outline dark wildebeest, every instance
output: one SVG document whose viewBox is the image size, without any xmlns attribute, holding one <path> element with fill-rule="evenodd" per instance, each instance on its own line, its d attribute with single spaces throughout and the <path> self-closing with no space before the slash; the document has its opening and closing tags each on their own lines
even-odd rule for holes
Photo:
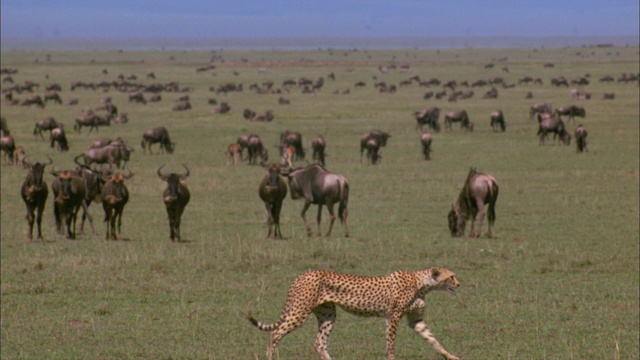
<svg viewBox="0 0 640 360">
<path fill-rule="evenodd" d="M 575 130 L 575 141 L 576 139 L 577 152 L 580 153 L 586 151 L 587 151 L 587 144 L 586 140 L 587 136 L 588 135 L 585 127 L 581 124 L 579 124 L 577 128 Z"/>
<path fill-rule="evenodd" d="M 75 239 L 75 232 L 77 213 L 82 205 L 83 206 L 86 193 L 85 186 L 82 178 L 67 170 L 59 171 L 52 170 L 51 174 L 57 177 L 52 183 L 52 187 L 54 198 L 54 215 L 58 234 L 62 234 L 62 221 L 64 220 L 67 229 L 66 236 L 67 239 Z"/>
<path fill-rule="evenodd" d="M 615 93 L 611 92 L 612 93 L 604 93 L 602 97 L 602 100 L 611 100 L 615 99 Z"/>
<path fill-rule="evenodd" d="M 453 111 L 446 113 L 444 119 L 445 125 L 445 129 L 452 130 L 452 124 L 455 122 L 460 122 L 461 126 L 459 127 L 462 129 L 466 129 L 471 132 L 473 129 L 472 125 L 466 110 L 459 110 L 457 111 Z"/>
<path fill-rule="evenodd" d="M 48 117 L 44 119 L 37 121 L 35 124 L 33 132 L 34 137 L 40 136 L 42 140 L 45 140 L 42 134 L 42 131 L 50 131 L 56 128 L 62 127 L 63 125 L 62 124 L 57 122 L 53 117 Z"/>
<path fill-rule="evenodd" d="M 319 237 L 321 234 L 320 226 L 322 205 L 326 205 L 331 218 L 329 227 L 326 236 L 330 236 L 336 217 L 334 213 L 334 204 L 338 203 L 338 215 L 345 228 L 345 236 L 348 237 L 349 233 L 347 223 L 347 217 L 348 213 L 347 209 L 349 190 L 349 186 L 346 178 L 339 174 L 330 172 L 320 165 L 315 164 L 302 168 L 296 168 L 282 174 L 287 176 L 292 200 L 304 198 L 305 202 L 301 213 L 308 235 L 312 236 L 312 230 L 305 217 L 306 212 L 311 204 L 318 204 L 317 227 L 317 233 Z"/>
<path fill-rule="evenodd" d="M 44 98 L 44 103 L 47 104 L 49 100 L 50 101 L 56 102 L 58 104 L 62 104 L 62 100 L 60 96 L 57 92 L 51 91 L 53 92 L 49 92 L 45 93 Z"/>
<path fill-rule="evenodd" d="M 172 111 L 184 111 L 192 108 L 192 107 L 189 101 L 181 101 L 177 103 L 172 107 Z"/>
<path fill-rule="evenodd" d="M 8 136 L 10 135 L 10 131 L 9 131 L 6 119 L 4 116 L 0 116 L 0 129 L 2 132 L 2 136 Z"/>
<path fill-rule="evenodd" d="M 81 154 L 75 157 L 74 161 L 77 161 L 78 158 L 83 157 L 84 163 L 85 166 L 89 166 L 93 163 L 102 164 L 109 163 L 112 167 L 114 164 L 119 168 L 121 168 L 121 162 L 123 167 L 129 159 L 131 148 L 125 145 L 118 144 L 110 145 L 112 144 L 99 148 L 91 148 L 86 150 Z"/>
<path fill-rule="evenodd" d="M 117 239 L 121 240 L 121 222 L 123 210 L 129 198 L 129 192 L 123 181 L 130 179 L 133 175 L 129 169 L 129 173 L 126 177 L 120 173 L 112 174 L 109 179 L 105 178 L 106 182 L 103 188 L 101 196 L 105 217 L 104 221 L 107 229 L 106 234 L 106 240 L 116 239 L 116 219 L 118 235 Z"/>
<path fill-rule="evenodd" d="M 8 159 L 9 164 L 14 164 L 14 154 L 16 149 L 15 142 L 13 136 L 9 135 L 5 136 L 0 137 L 0 150 L 4 152 L 4 157 Z"/>
<path fill-rule="evenodd" d="M 62 152 L 70 150 L 69 149 L 68 141 L 63 127 L 59 127 L 51 130 L 50 135 L 50 144 L 51 148 L 55 148 L 56 143 L 57 141 L 57 149 Z"/>
<path fill-rule="evenodd" d="M 554 133 L 554 141 L 558 137 L 565 145 L 569 145 L 571 139 L 570 135 L 566 130 L 564 122 L 560 118 L 552 116 L 546 113 L 541 115 L 538 115 L 539 129 L 537 133 L 540 139 L 539 144 L 544 145 L 548 133 Z"/>
<path fill-rule="evenodd" d="M 44 179 L 44 170 L 47 165 L 51 165 L 53 161 L 48 157 L 49 161 L 47 164 L 38 162 L 31 163 L 27 161 L 25 156 L 23 163 L 29 171 L 26 178 L 21 187 L 21 195 L 27 209 L 27 218 L 29 226 L 28 241 L 32 241 L 34 222 L 37 221 L 38 239 L 43 240 L 41 229 L 42 216 L 48 195 L 48 188 Z M 37 209 L 37 218 L 36 216 Z"/>
<path fill-rule="evenodd" d="M 250 120 L 254 118 L 256 116 L 256 112 L 248 108 L 246 108 L 243 112 L 243 116 L 246 120 Z"/>
<path fill-rule="evenodd" d="M 369 165 L 374 165 L 378 164 L 381 160 L 382 156 L 379 154 L 380 144 L 378 139 L 374 138 L 370 138 L 365 144 L 365 148 L 367 151 L 367 158 Z"/>
<path fill-rule="evenodd" d="M 164 127 L 157 127 L 146 130 L 143 134 L 141 145 L 145 154 L 148 147 L 150 154 L 153 154 L 151 149 L 151 145 L 155 143 L 160 143 L 160 148 L 164 154 L 165 149 L 167 153 L 172 154 L 174 150 L 176 144 L 172 142 L 169 137 L 168 130 Z"/>
<path fill-rule="evenodd" d="M 557 116 L 563 115 L 568 117 L 568 121 L 569 123 L 572 119 L 575 123 L 575 116 L 583 118 L 587 115 L 586 114 L 585 108 L 581 106 L 571 105 L 568 106 L 564 106 L 556 108 L 553 114 Z"/>
<path fill-rule="evenodd" d="M 259 136 L 251 134 L 248 140 L 248 164 L 253 165 L 257 163 L 259 156 L 261 163 L 268 161 L 268 152 L 264 147 L 262 142 Z"/>
<path fill-rule="evenodd" d="M 134 92 L 128 94 L 128 101 L 131 102 L 135 102 L 145 104 L 147 103 L 147 101 L 142 93 L 143 92 Z"/>
<path fill-rule="evenodd" d="M 86 166 L 79 163 L 76 158 L 76 164 L 78 164 L 78 168 L 76 171 L 76 175 L 81 177 L 85 186 L 85 197 L 83 201 L 83 213 L 82 215 L 80 233 L 84 234 L 84 224 L 87 218 L 88 218 L 93 233 L 95 233 L 95 228 L 93 224 L 93 218 L 88 209 L 92 202 L 101 202 L 101 198 L 102 190 L 106 181 L 102 174 L 110 174 L 111 168 L 104 170 L 94 170 Z"/>
<path fill-rule="evenodd" d="M 448 215 L 449 228 L 452 236 L 456 237 L 463 236 L 467 219 L 471 219 L 471 230 L 469 234 L 470 237 L 480 237 L 483 222 L 486 213 L 488 216 L 488 229 L 487 236 L 492 238 L 492 227 L 495 221 L 495 207 L 499 191 L 498 183 L 492 175 L 479 172 L 472 168 L 469 172 L 455 205 L 453 205 Z M 474 232 L 475 219 L 479 216 L 479 225 L 477 233 Z M 488 203 L 488 208 L 485 212 L 485 207 Z"/>
<path fill-rule="evenodd" d="M 96 120 L 96 115 L 93 110 L 89 110 L 81 113 L 75 120 L 74 129 L 76 133 L 80 133 L 83 126 L 90 127 L 89 135 L 95 126 Z M 96 130 L 97 132 L 97 127 Z"/>
<path fill-rule="evenodd" d="M 312 149 L 313 153 L 312 155 L 312 159 L 320 164 L 320 165 L 325 166 L 325 158 L 326 154 L 325 153 L 326 143 L 324 137 L 321 135 L 319 135 L 312 140 Z"/>
<path fill-rule="evenodd" d="M 548 113 L 552 113 L 552 107 L 550 103 L 547 102 L 543 103 L 536 103 L 530 106 L 530 120 L 537 114 Z"/>
<path fill-rule="evenodd" d="M 45 104 L 41 96 L 36 94 L 30 94 L 27 98 L 20 103 L 20 105 L 25 106 L 36 105 L 40 107 L 40 108 L 44 108 Z"/>
<path fill-rule="evenodd" d="M 490 124 L 494 132 L 497 132 L 499 128 L 503 133 L 506 129 L 506 125 L 504 117 L 502 110 L 497 110 L 499 111 L 495 111 L 490 114 Z"/>
<path fill-rule="evenodd" d="M 285 182 L 280 175 L 281 169 L 280 165 L 274 163 L 264 167 L 268 172 L 261 182 L 258 189 L 259 195 L 265 205 L 268 215 L 268 224 L 269 222 L 268 237 L 271 239 L 277 238 L 282 239 L 279 220 L 283 201 L 287 194 L 287 187 Z"/>
<path fill-rule="evenodd" d="M 367 145 L 370 139 L 375 139 L 379 147 L 383 147 L 386 146 L 388 139 L 392 136 L 388 133 L 383 131 L 377 130 L 373 130 L 367 133 L 366 133 L 361 137 L 360 142 L 360 152 L 361 156 L 360 160 L 361 164 L 364 150 L 369 148 L 367 147 L 373 144 Z"/>
<path fill-rule="evenodd" d="M 305 152 L 302 146 L 302 138 L 300 133 L 295 131 L 286 130 L 280 134 L 280 141 L 277 146 L 282 157 L 284 155 L 284 151 L 287 147 L 292 146 L 296 148 L 295 158 L 302 161 L 305 157 Z"/>
<path fill-rule="evenodd" d="M 424 124 L 429 125 L 430 128 L 438 133 L 440 130 L 439 119 L 440 113 L 440 109 L 437 107 L 432 107 L 430 108 L 426 108 L 422 110 L 415 113 L 416 120 L 417 122 L 416 126 L 416 130 L 420 129 L 421 132 Z"/>
<path fill-rule="evenodd" d="M 426 132 L 421 135 L 420 140 L 420 141 L 422 145 L 422 152 L 425 160 L 430 160 L 431 147 L 432 141 L 432 134 Z"/>
<path fill-rule="evenodd" d="M 189 169 L 183 164 L 186 171 L 184 174 L 178 174 L 174 173 L 166 174 L 161 173 L 161 169 L 165 166 L 163 164 L 157 171 L 159 178 L 167 183 L 167 187 L 163 193 L 163 199 L 166 209 L 168 217 L 170 229 L 170 235 L 171 241 L 180 242 L 181 240 L 180 231 L 181 217 L 187 204 L 189 203 L 190 197 L 190 193 L 185 183 L 190 173 Z"/>
</svg>

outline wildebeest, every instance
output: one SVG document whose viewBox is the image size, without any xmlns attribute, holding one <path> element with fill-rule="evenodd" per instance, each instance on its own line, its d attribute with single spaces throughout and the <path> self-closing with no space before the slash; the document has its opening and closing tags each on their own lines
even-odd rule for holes
<svg viewBox="0 0 640 360">
<path fill-rule="evenodd" d="M 23 146 L 17 146 L 14 151 L 13 156 L 13 163 L 14 165 L 23 166 L 23 161 L 26 156 L 25 151 Z"/>
<path fill-rule="evenodd" d="M 313 152 L 312 157 L 313 161 L 317 162 L 323 166 L 325 166 L 325 158 L 326 154 L 325 153 L 326 143 L 324 137 L 321 135 L 317 135 L 312 141 L 312 150 Z"/>
<path fill-rule="evenodd" d="M 14 153 L 16 149 L 15 142 L 13 136 L 9 135 L 5 136 L 0 137 L 0 150 L 4 152 L 4 156 L 8 161 L 11 164 L 15 163 L 14 162 Z"/>
<path fill-rule="evenodd" d="M 57 92 L 54 91 L 50 92 L 45 93 L 43 102 L 46 104 L 50 101 L 56 102 L 58 104 L 62 104 L 62 100 L 60 96 Z"/>
<path fill-rule="evenodd" d="M 602 100 L 611 100 L 615 99 L 615 93 L 611 92 L 612 93 L 604 93 L 602 97 Z"/>
<path fill-rule="evenodd" d="M 433 131 L 440 132 L 440 127 L 439 123 L 440 109 L 437 107 L 433 107 L 429 108 L 426 108 L 420 111 L 414 112 L 417 122 L 416 126 L 416 130 L 420 129 L 421 132 L 423 127 L 426 123 Z"/>
<path fill-rule="evenodd" d="M 543 103 L 536 103 L 530 106 L 530 120 L 537 114 L 548 113 L 552 113 L 552 107 L 550 103 L 547 102 Z"/>
<path fill-rule="evenodd" d="M 466 129 L 469 131 L 473 130 L 472 124 L 466 111 L 467 110 L 459 110 L 457 111 L 453 111 L 446 113 L 444 118 L 445 128 L 446 129 L 452 130 L 452 126 L 453 122 L 460 122 L 461 126 L 460 129 Z"/>
<path fill-rule="evenodd" d="M 4 116 L 0 116 L 0 129 L 2 133 L 2 136 L 9 136 L 10 134 L 9 128 L 8 127 L 6 118 Z"/>
<path fill-rule="evenodd" d="M 57 141 L 57 149 L 63 152 L 69 150 L 69 146 L 67 138 L 63 127 L 59 127 L 51 130 L 50 135 L 50 144 L 51 148 L 55 148 L 55 145 Z"/>
<path fill-rule="evenodd" d="M 568 122 L 572 121 L 573 119 L 575 123 L 575 116 L 583 118 L 586 116 L 586 112 L 584 108 L 585 107 L 573 105 L 568 105 L 570 106 L 562 106 L 555 109 L 554 114 L 554 115 L 559 116 L 561 115 L 568 116 Z"/>
<path fill-rule="evenodd" d="M 289 167 L 293 167 L 292 161 L 294 156 L 296 152 L 296 150 L 294 146 L 287 146 L 284 150 L 282 158 L 282 161 L 283 165 L 288 165 Z"/>
<path fill-rule="evenodd" d="M 282 157 L 284 154 L 284 149 L 292 145 L 295 149 L 295 159 L 301 160 L 305 158 L 305 152 L 302 146 L 302 138 L 300 133 L 296 131 L 286 130 L 280 134 L 280 141 L 277 146 Z"/>
<path fill-rule="evenodd" d="M 143 92 L 134 92 L 128 94 L 128 101 L 131 102 L 135 102 L 145 104 L 147 102 L 142 93 Z"/>
<path fill-rule="evenodd" d="M 334 204 L 338 203 L 338 215 L 345 228 L 345 237 L 349 236 L 347 221 L 348 212 L 347 209 L 349 190 L 349 186 L 346 178 L 339 174 L 330 172 L 320 165 L 315 164 L 302 168 L 296 168 L 282 174 L 287 176 L 292 200 L 304 198 L 305 202 L 301 213 L 308 235 L 312 236 L 312 230 L 305 217 L 306 212 L 311 204 L 318 204 L 317 227 L 317 233 L 319 237 L 321 234 L 320 226 L 322 205 L 326 205 L 331 218 L 329 227 L 326 236 L 330 236 L 336 217 L 334 213 Z"/>
<path fill-rule="evenodd" d="M 370 138 L 365 144 L 365 148 L 367 151 L 367 158 L 369 165 L 374 165 L 378 164 L 381 160 L 382 156 L 379 154 L 380 144 L 379 140 L 375 138 Z"/>
<path fill-rule="evenodd" d="M 36 105 L 40 107 L 40 108 L 44 108 L 45 104 L 41 96 L 36 94 L 29 94 L 29 96 L 24 100 L 20 103 L 20 105 L 25 106 Z"/>
<path fill-rule="evenodd" d="M 280 165 L 274 163 L 264 167 L 269 172 L 262 180 L 259 186 L 258 192 L 260 197 L 264 203 L 267 211 L 269 228 L 267 237 L 271 239 L 277 238 L 282 239 L 279 220 L 283 201 L 287 194 L 287 187 L 285 182 L 280 175 L 281 169 Z"/>
<path fill-rule="evenodd" d="M 552 116 L 546 113 L 541 115 L 538 115 L 539 127 L 537 134 L 540 139 L 539 144 L 544 145 L 548 133 L 554 133 L 554 140 L 557 136 L 565 145 L 569 145 L 571 139 L 570 135 L 566 130 L 565 124 L 560 118 Z"/>
<path fill-rule="evenodd" d="M 121 163 L 125 163 L 122 166 L 129 160 L 130 152 L 132 149 L 125 145 L 116 144 L 112 145 L 110 144 L 101 148 L 91 148 L 86 150 L 81 154 L 75 157 L 74 161 L 81 157 L 83 158 L 85 166 L 89 166 L 93 163 L 102 164 L 109 163 L 112 167 L 114 164 L 119 168 L 121 168 Z"/>
<path fill-rule="evenodd" d="M 494 132 L 497 132 L 499 128 L 503 133 L 506 129 L 506 125 L 503 112 L 502 110 L 497 110 L 499 111 L 495 111 L 490 114 L 490 124 Z"/>
<path fill-rule="evenodd" d="M 264 148 L 262 141 L 258 135 L 251 134 L 249 137 L 247 146 L 248 152 L 248 164 L 252 165 L 256 164 L 259 158 L 262 163 L 268 161 L 268 153 L 266 148 Z"/>
<path fill-rule="evenodd" d="M 56 128 L 62 127 L 63 125 L 55 120 L 53 117 L 47 117 L 47 118 L 37 121 L 35 124 L 33 132 L 34 137 L 40 136 L 42 140 L 45 140 L 42 134 L 42 131 L 50 131 Z"/>
<path fill-rule="evenodd" d="M 141 145 L 145 154 L 148 147 L 150 154 L 152 154 L 151 145 L 155 143 L 160 143 L 160 148 L 164 154 L 166 149 L 166 153 L 172 154 L 174 150 L 176 144 L 172 142 L 169 137 L 168 130 L 164 127 L 157 127 L 146 130 L 143 134 Z"/>
<path fill-rule="evenodd" d="M 497 181 L 492 175 L 478 172 L 473 167 L 469 172 L 457 201 L 448 214 L 448 222 L 450 231 L 452 236 L 456 237 L 463 236 L 467 219 L 471 219 L 471 229 L 469 235 L 471 237 L 480 237 L 485 214 L 488 215 L 488 229 L 487 236 L 492 238 L 492 227 L 496 219 L 495 210 L 496 202 L 498 197 L 499 189 Z M 477 233 L 474 232 L 475 221 L 479 214 L 479 225 Z M 488 203 L 486 212 L 485 207 Z"/>
<path fill-rule="evenodd" d="M 587 144 L 586 139 L 588 134 L 586 128 L 581 124 L 579 124 L 577 128 L 575 130 L 575 137 L 577 149 L 577 152 L 580 153 L 586 151 L 587 151 Z"/>
<path fill-rule="evenodd" d="M 129 119 L 128 118 L 128 114 L 126 113 L 122 113 L 118 115 L 114 120 L 115 123 L 120 124 L 128 123 Z"/>
<path fill-rule="evenodd" d="M 368 149 L 372 144 L 367 145 L 371 139 L 376 140 L 378 147 L 382 147 L 386 146 L 388 139 L 392 136 L 387 132 L 377 130 L 373 130 L 367 133 L 366 133 L 361 137 L 360 142 L 360 152 L 361 156 L 359 161 L 362 162 L 362 157 L 365 149 Z"/>
<path fill-rule="evenodd" d="M 225 153 L 227 161 L 227 165 L 229 165 L 232 161 L 234 165 L 235 164 L 238 163 L 241 159 L 241 149 L 242 151 L 240 144 L 236 143 L 235 143 L 228 145 L 227 150 Z"/>
<path fill-rule="evenodd" d="M 172 111 L 184 111 L 192 108 L 190 102 L 188 101 L 181 101 L 177 103 L 172 107 Z"/>
<path fill-rule="evenodd" d="M 76 171 L 76 175 L 81 177 L 85 186 L 85 197 L 83 201 L 83 212 L 81 222 L 80 233 L 84 234 L 84 223 L 88 217 L 89 222 L 93 232 L 95 233 L 95 229 L 93 223 L 93 217 L 89 211 L 89 208 L 92 202 L 101 202 L 102 190 L 106 181 L 104 175 L 110 173 L 111 169 L 105 170 L 96 170 L 81 164 L 76 161 L 78 168 Z"/>
<path fill-rule="evenodd" d="M 421 133 L 420 140 L 422 147 L 422 151 L 424 158 L 424 160 L 430 160 L 431 147 L 432 143 L 432 138 L 433 138 L 431 133 L 426 132 L 422 134 Z"/>
<path fill-rule="evenodd" d="M 129 174 L 125 176 L 120 173 L 114 173 L 107 179 L 102 191 L 101 195 L 103 207 L 105 214 L 104 222 L 106 223 L 106 240 L 116 239 L 116 220 L 118 235 L 117 239 L 122 239 L 121 230 L 122 215 L 124 207 L 128 201 L 129 197 L 129 192 L 123 181 L 130 179 L 133 175 L 129 169 Z"/>
<path fill-rule="evenodd" d="M 86 193 L 85 186 L 82 178 L 74 174 L 70 171 L 64 170 L 60 172 L 52 169 L 51 174 L 57 177 L 52 183 L 52 187 L 54 198 L 54 215 L 58 234 L 62 234 L 62 220 L 66 225 L 66 239 L 75 239 L 75 232 L 77 213 L 80 207 L 84 205 L 84 201 Z"/>
<path fill-rule="evenodd" d="M 27 218 L 29 226 L 28 241 L 32 241 L 34 222 L 37 222 L 38 239 L 43 240 L 41 229 L 42 216 L 48 195 L 48 188 L 47 184 L 44 180 L 44 171 L 45 167 L 53 163 L 52 159 L 48 157 L 49 163 L 43 163 L 37 162 L 31 163 L 24 159 L 23 160 L 24 165 L 29 171 L 26 178 L 21 187 L 21 196 L 26 205 L 27 213 Z"/>
<path fill-rule="evenodd" d="M 180 242 L 181 240 L 180 231 L 181 217 L 187 204 L 190 202 L 190 193 L 185 183 L 189 176 L 190 172 L 187 166 L 183 164 L 183 166 L 187 172 L 183 174 L 172 173 L 164 174 L 160 171 L 165 165 L 160 166 L 157 171 L 159 178 L 167 183 L 167 187 L 163 193 L 163 201 L 165 205 L 168 217 L 170 229 L 170 237 L 171 241 Z"/>
</svg>

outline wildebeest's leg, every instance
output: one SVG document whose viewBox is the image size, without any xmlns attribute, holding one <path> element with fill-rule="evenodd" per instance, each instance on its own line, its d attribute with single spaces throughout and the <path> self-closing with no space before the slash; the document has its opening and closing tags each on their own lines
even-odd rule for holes
<svg viewBox="0 0 640 360">
<path fill-rule="evenodd" d="M 330 222 L 328 231 L 326 235 L 328 238 L 331 234 L 332 230 L 332 228 L 336 219 L 336 217 L 334 213 L 334 205 L 332 202 L 328 202 L 326 205 L 329 213 L 330 215 Z"/>
<path fill-rule="evenodd" d="M 321 212 L 322 206 L 322 204 L 318 204 L 317 223 L 317 233 L 318 237 L 321 237 L 321 216 L 322 210 Z M 329 236 L 331 231 L 331 227 L 330 227 L 328 232 L 327 235 L 328 236 Z"/>
<path fill-rule="evenodd" d="M 110 209 L 106 206 L 104 206 L 104 208 L 105 216 L 104 221 L 106 225 L 106 235 L 105 239 L 108 240 L 110 240 L 110 235 L 109 237 L 110 232 L 111 216 L 111 209 Z"/>
<path fill-rule="evenodd" d="M 56 227 L 57 232 L 60 236 L 62 234 L 61 223 L 62 225 L 61 212 L 57 202 L 54 202 L 54 216 Z"/>
<path fill-rule="evenodd" d="M 117 239 L 122 241 L 121 228 L 122 216 L 123 212 L 123 208 L 122 206 L 117 209 L 117 219 L 118 235 Z M 114 226 L 113 232 L 114 234 L 114 239 L 115 237 L 115 216 L 113 220 Z"/>
<path fill-rule="evenodd" d="M 43 241 L 43 239 L 41 229 L 42 217 L 44 210 L 44 203 L 43 203 L 37 207 L 37 216 L 36 220 L 37 224 L 38 235 L 37 239 L 41 241 Z"/>
<path fill-rule="evenodd" d="M 274 227 L 274 234 L 275 238 L 282 239 L 282 235 L 280 229 L 279 218 L 281 210 L 282 205 L 281 201 L 276 200 L 273 207 Z"/>
<path fill-rule="evenodd" d="M 274 220 L 272 206 L 267 202 L 265 202 L 265 206 L 267 211 L 268 217 L 268 233 L 267 238 L 273 239 L 274 237 L 273 233 L 272 232 L 272 227 L 274 223 Z"/>
<path fill-rule="evenodd" d="M 180 230 L 181 220 L 182 213 L 184 208 L 182 210 L 178 210 L 176 213 L 175 220 L 174 219 L 175 228 L 174 232 L 177 243 L 178 242 L 182 241 L 181 240 Z"/>
<path fill-rule="evenodd" d="M 306 200 L 301 213 L 301 216 L 303 219 L 307 232 L 308 236 L 312 236 L 312 232 L 311 228 L 306 219 L 306 215 L 305 217 L 306 212 L 311 204 L 311 202 L 307 201 Z"/>
<path fill-rule="evenodd" d="M 27 241 L 30 242 L 32 241 L 34 222 L 35 224 L 35 209 L 27 205 L 27 217 L 29 229 Z"/>
<path fill-rule="evenodd" d="M 478 237 L 478 239 L 481 235 L 481 231 L 486 212 L 485 211 L 484 204 L 484 200 L 481 198 L 476 197 L 477 211 L 474 211 L 473 218 L 472 216 L 471 236 L 474 237 Z M 479 225 L 478 230 L 476 234 L 474 234 L 474 224 L 476 217 L 478 217 L 479 223 Z"/>
<path fill-rule="evenodd" d="M 95 229 L 93 223 L 93 217 L 89 212 L 88 208 L 90 204 L 86 201 L 83 201 L 82 205 L 83 209 L 83 211 L 81 223 L 81 228 L 80 233 L 84 235 L 84 224 L 86 219 L 88 218 L 89 220 L 90 225 L 92 229 L 92 233 L 95 233 Z"/>
</svg>

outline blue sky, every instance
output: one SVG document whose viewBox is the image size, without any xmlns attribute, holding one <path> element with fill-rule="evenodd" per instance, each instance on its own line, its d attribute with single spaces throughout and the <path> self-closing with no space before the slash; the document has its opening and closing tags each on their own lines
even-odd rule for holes
<svg viewBox="0 0 640 360">
<path fill-rule="evenodd" d="M 393 1 L 329 0 L 313 1 L 297 0 L 265 1 L 257 0 L 215 1 L 122 0 L 1 0 L 1 34 L 3 38 L 25 37 L 30 38 L 210 38 L 307 37 L 418 36 L 606 36 L 628 35 L 637 36 L 639 32 L 639 0 L 610 0 L 606 1 L 580 0 L 501 1 L 497 0 L 456 1 L 398 0 Z"/>
</svg>

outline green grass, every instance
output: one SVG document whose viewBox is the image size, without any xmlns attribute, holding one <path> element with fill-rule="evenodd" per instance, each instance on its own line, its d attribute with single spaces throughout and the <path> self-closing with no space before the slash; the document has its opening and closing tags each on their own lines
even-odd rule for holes
<svg viewBox="0 0 640 360">
<path fill-rule="evenodd" d="M 44 211 L 44 244 L 26 244 L 25 209 L 18 192 L 27 171 L 3 162 L 1 170 L 1 358 L 6 359 L 72 358 L 243 359 L 263 357 L 269 334 L 258 332 L 242 317 L 248 310 L 265 322 L 277 320 L 290 282 L 300 271 L 323 269 L 366 275 L 381 275 L 395 270 L 442 266 L 455 270 L 462 284 L 455 298 L 443 293 L 428 295 L 427 324 L 448 351 L 467 359 L 631 359 L 639 357 L 639 96 L 637 84 L 599 83 L 597 78 L 638 72 L 638 47 L 488 50 L 480 49 L 440 50 L 264 52 L 220 51 L 215 75 L 194 71 L 209 62 L 213 52 L 75 52 L 51 51 L 51 62 L 45 62 L 46 52 L 2 51 L 2 67 L 17 67 L 14 82 L 29 80 L 45 85 L 55 81 L 63 85 L 62 99 L 77 97 L 81 104 L 75 107 L 52 105 L 42 109 L 3 105 L 2 110 L 14 137 L 34 160 L 51 156 L 58 169 L 74 168 L 73 159 L 98 136 L 72 133 L 73 121 L 82 109 L 95 108 L 106 95 L 129 117 L 130 123 L 101 129 L 99 137 L 122 137 L 136 149 L 128 166 L 136 175 L 127 183 L 132 197 L 123 214 L 123 242 L 105 241 L 101 205 L 91 205 L 97 232 L 69 242 L 55 233 L 51 196 Z M 337 222 L 331 238 L 308 238 L 299 215 L 303 203 L 286 198 L 282 214 L 283 241 L 267 240 L 266 215 L 256 189 L 266 171 L 256 166 L 227 166 L 224 151 L 240 134 L 254 132 L 261 136 L 275 162 L 278 134 L 285 129 L 301 131 L 306 148 L 314 135 L 323 134 L 327 141 L 327 168 L 345 175 L 350 183 L 349 222 L 352 238 L 343 238 L 344 228 Z M 561 75 L 571 79 L 589 73 L 592 100 L 582 102 L 588 117 L 578 120 L 589 129 L 588 153 L 576 154 L 574 146 L 538 145 L 536 122 L 527 120 L 531 103 L 548 100 L 554 106 L 572 104 L 570 89 L 551 87 L 550 78 Z M 494 174 L 500 186 L 494 239 L 450 238 L 445 216 L 457 196 L 470 166 Z M 480 99 L 488 88 L 476 88 L 474 98 L 453 103 L 442 100 L 422 100 L 422 93 L 436 88 L 399 87 L 397 94 L 381 94 L 373 89 L 373 76 L 394 85 L 414 75 L 469 82 L 499 76 L 512 83 L 525 76 L 541 77 L 546 84 L 501 89 L 497 100 Z M 128 104 L 126 93 L 83 90 L 69 91 L 71 81 L 115 80 L 117 74 L 135 74 L 143 83 L 176 81 L 195 90 L 189 93 L 193 110 L 177 113 L 170 110 L 174 100 L 184 94 L 164 93 L 160 104 Z M 329 343 L 331 355 L 344 359 L 385 358 L 384 319 L 356 318 L 341 311 Z M 161 195 L 164 185 L 154 171 L 165 162 L 168 170 L 182 171 L 180 163 L 189 165 L 192 199 L 182 220 L 183 244 L 171 243 Z M 434 104 L 446 111 L 465 108 L 476 125 L 473 134 L 455 130 L 434 134 L 432 161 L 422 161 L 413 112 Z M 325 77 L 333 71 L 337 77 L 315 95 L 302 95 L 296 87 L 287 95 L 292 105 L 277 105 L 278 95 L 256 95 L 248 85 L 273 80 L 278 88 L 284 79 Z M 32 136 L 34 121 L 51 115 L 66 125 L 72 151 L 60 154 Z M 281 359 L 313 359 L 316 326 L 313 320 L 281 341 L 279 352 Z M 380 166 L 359 163 L 359 137 L 375 127 L 392 133 Z M 145 128 L 166 126 L 177 145 L 175 155 L 143 155 L 138 143 Z M 399 359 L 437 359 L 437 354 L 407 326 L 399 329 L 395 353 Z M 273 123 L 251 123 L 241 118 L 244 108 L 275 111 Z M 507 133 L 493 133 L 489 127 L 489 112 L 502 108 L 507 121 Z M 228 82 L 243 83 L 245 91 L 216 96 L 207 89 Z M 231 104 L 230 114 L 212 115 L 206 101 L 210 96 Z M 410 72 L 379 73 L 378 65 L 411 63 Z M 616 92 L 615 101 L 600 101 L 603 92 Z M 490 71 L 483 65 L 507 57 Z M 366 88 L 354 89 L 356 81 L 366 81 Z M 349 88 L 351 95 L 331 94 Z M 315 206 L 307 215 L 315 223 Z M 542 68 L 545 62 L 554 62 L 555 68 Z M 153 70 L 157 80 L 144 79 Z M 534 100 L 523 97 L 532 90 Z"/>
</svg>

